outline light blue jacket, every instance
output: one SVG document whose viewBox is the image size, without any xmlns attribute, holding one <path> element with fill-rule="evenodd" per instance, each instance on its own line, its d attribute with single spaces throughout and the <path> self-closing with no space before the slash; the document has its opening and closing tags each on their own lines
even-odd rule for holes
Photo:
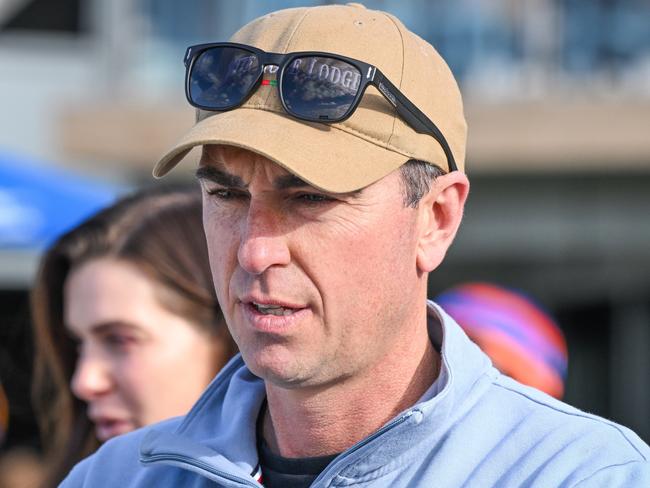
<svg viewBox="0 0 650 488">
<path fill-rule="evenodd" d="M 440 377 L 418 403 L 399 415 L 372 435 L 338 456 L 314 482 L 314 487 L 482 487 L 650 487 L 650 448 L 627 428 L 580 411 L 498 373 L 484 354 L 467 337 L 456 323 L 440 309 L 430 303 L 430 313 L 440 318 L 442 329 L 436 324 L 431 326 L 432 341 L 439 344 L 442 336 L 442 365 Z M 265 395 L 263 382 L 248 370 L 241 359 L 237 356 L 215 379 L 188 415 L 139 430 L 106 442 L 97 453 L 77 465 L 63 483 L 63 487 L 191 487 L 218 486 L 229 487 L 260 486 L 251 476 L 258 464 L 255 434 L 256 419 Z"/>
</svg>

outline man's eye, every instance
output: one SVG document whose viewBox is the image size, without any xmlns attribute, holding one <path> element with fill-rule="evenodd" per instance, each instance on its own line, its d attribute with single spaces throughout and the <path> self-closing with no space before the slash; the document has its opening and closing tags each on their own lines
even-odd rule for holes
<svg viewBox="0 0 650 488">
<path fill-rule="evenodd" d="M 332 201 L 332 198 L 322 194 L 308 193 L 297 194 L 296 199 L 302 201 L 309 203 L 319 203 Z"/>
<path fill-rule="evenodd" d="M 217 198 L 223 200 L 229 200 L 241 196 L 241 194 L 228 189 L 222 188 L 215 188 L 213 189 L 209 189 L 205 192 L 209 195 Z"/>
</svg>

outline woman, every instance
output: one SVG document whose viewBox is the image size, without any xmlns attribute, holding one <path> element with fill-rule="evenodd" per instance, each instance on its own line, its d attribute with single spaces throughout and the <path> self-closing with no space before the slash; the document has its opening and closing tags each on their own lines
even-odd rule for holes
<svg viewBox="0 0 650 488">
<path fill-rule="evenodd" d="M 201 218 L 201 197 L 197 188 L 187 189 L 147 191 L 127 198 L 91 218 L 59 239 L 44 255 L 32 294 L 32 310 L 36 351 L 33 395 L 50 470 L 46 485 L 57 484 L 75 463 L 95 450 L 99 444 L 114 436 L 166 418 L 186 413 L 215 374 L 236 351 L 223 319 L 213 288 Z"/>
</svg>

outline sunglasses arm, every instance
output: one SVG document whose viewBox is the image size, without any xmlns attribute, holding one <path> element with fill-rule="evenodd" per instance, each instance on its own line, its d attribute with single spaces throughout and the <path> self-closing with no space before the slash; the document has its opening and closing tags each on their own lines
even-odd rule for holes
<svg viewBox="0 0 650 488">
<path fill-rule="evenodd" d="M 377 69 L 373 77 L 372 83 L 393 106 L 401 117 L 418 133 L 428 134 L 434 137 L 440 144 L 448 160 L 449 171 L 453 171 L 457 170 L 457 166 L 451 150 L 447 142 L 442 133 L 432 121 L 407 98 Z"/>
</svg>

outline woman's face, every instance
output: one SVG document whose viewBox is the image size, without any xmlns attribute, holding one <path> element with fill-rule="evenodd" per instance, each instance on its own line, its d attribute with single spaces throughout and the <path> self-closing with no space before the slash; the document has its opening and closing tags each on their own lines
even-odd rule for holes
<svg viewBox="0 0 650 488">
<path fill-rule="evenodd" d="M 101 258 L 86 262 L 71 272 L 66 281 L 64 293 L 64 322 L 71 335 L 79 340 L 79 357 L 71 383 L 73 393 L 88 404 L 87 412 L 95 426 L 97 438 L 102 442 L 112 437 L 161 420 L 186 413 L 224 362 L 224 347 L 219 340 L 183 317 L 176 315 L 161 305 L 160 286 L 131 263 L 111 258 Z"/>
</svg>

